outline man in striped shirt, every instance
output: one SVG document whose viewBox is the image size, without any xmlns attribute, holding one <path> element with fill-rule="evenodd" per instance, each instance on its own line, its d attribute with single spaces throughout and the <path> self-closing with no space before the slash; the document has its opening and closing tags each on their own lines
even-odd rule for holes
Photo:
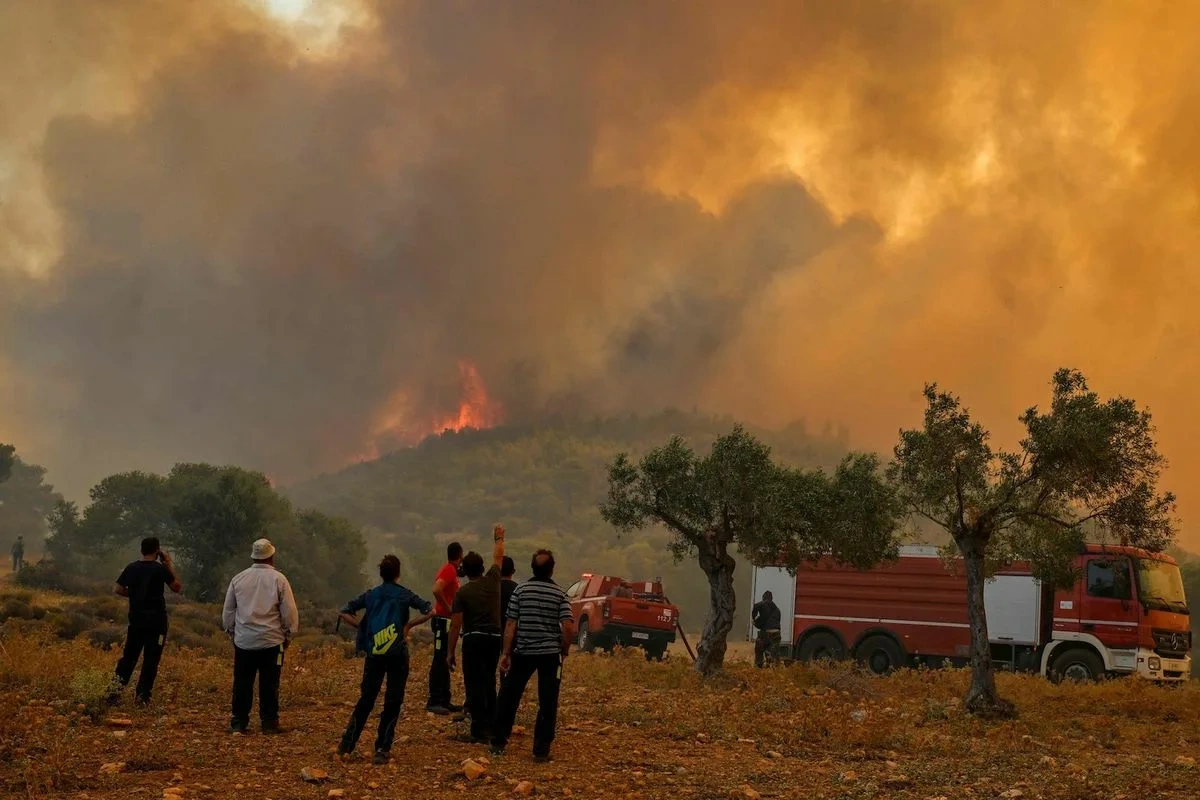
<svg viewBox="0 0 1200 800">
<path fill-rule="evenodd" d="M 530 678 L 536 673 L 538 677 L 538 709 L 533 738 L 534 761 L 549 761 L 551 744 L 555 736 L 557 711 L 563 664 L 574 636 L 573 616 L 565 592 L 553 581 L 554 557 L 550 550 L 537 550 L 531 562 L 532 578 L 514 588 L 508 608 L 500 670 L 505 676 L 497 701 L 496 715 L 492 731 L 492 751 L 496 756 L 502 754 L 510 736 L 521 699 Z"/>
</svg>

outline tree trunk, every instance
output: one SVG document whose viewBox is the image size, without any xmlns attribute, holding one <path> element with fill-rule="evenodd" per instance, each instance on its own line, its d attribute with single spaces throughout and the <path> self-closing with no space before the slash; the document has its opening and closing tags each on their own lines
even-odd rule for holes
<svg viewBox="0 0 1200 800">
<path fill-rule="evenodd" d="M 710 609 L 703 633 L 697 648 L 695 670 L 703 675 L 710 675 L 722 668 L 727 648 L 727 637 L 732 629 L 735 609 L 735 595 L 733 579 L 735 560 L 727 553 L 727 545 L 711 534 L 699 551 L 699 563 L 708 579 L 710 590 Z"/>
<path fill-rule="evenodd" d="M 1014 707 L 999 697 L 996 687 L 993 661 L 991 656 L 984 598 L 985 576 L 985 551 L 986 543 L 976 536 L 966 535 L 958 539 L 957 543 L 964 560 L 967 590 L 968 617 L 971 635 L 970 656 L 972 670 L 971 683 L 964 701 L 967 712 L 986 717 L 1006 717 L 1014 715 Z"/>
</svg>

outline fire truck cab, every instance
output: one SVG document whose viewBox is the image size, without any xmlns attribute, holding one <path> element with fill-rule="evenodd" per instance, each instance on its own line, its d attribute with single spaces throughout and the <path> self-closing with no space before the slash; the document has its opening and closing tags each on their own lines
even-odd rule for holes
<svg viewBox="0 0 1200 800">
<path fill-rule="evenodd" d="M 993 657 L 1000 668 L 1039 673 L 1053 678 L 1092 679 L 1105 675 L 1134 674 L 1160 681 L 1186 681 L 1191 671 L 1189 612 L 1178 565 L 1168 556 L 1128 547 L 1087 545 L 1075 560 L 1081 578 L 1070 588 L 1053 592 L 1034 577 L 1028 564 L 1014 564 L 985 584 L 985 607 Z M 968 661 L 969 637 L 965 580 L 961 569 L 944 561 L 935 547 L 903 547 L 898 559 L 861 572 L 826 560 L 801 567 L 794 576 L 779 568 L 755 568 L 753 593 L 756 600 L 770 589 L 785 618 L 794 619 L 783 631 L 783 655 L 804 661 L 853 657 L 877 673 L 912 664 L 963 664 Z"/>
</svg>

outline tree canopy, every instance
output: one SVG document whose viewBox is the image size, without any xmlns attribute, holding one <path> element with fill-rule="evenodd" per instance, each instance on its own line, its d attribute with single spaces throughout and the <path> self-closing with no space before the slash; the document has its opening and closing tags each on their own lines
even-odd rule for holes
<svg viewBox="0 0 1200 800">
<path fill-rule="evenodd" d="M 27 463 L 9 450 L 8 480 L 0 480 L 0 542 L 10 543 L 19 536 L 25 537 L 27 547 L 36 545 L 46 534 L 46 516 L 61 498 L 50 484 L 45 481 L 46 470 L 40 466 Z M 0 472 L 4 472 L 4 466 L 0 464 Z M 0 461 L 5 457 L 0 453 Z"/>
<path fill-rule="evenodd" d="M 323 606 L 339 605 L 363 587 L 366 550 L 361 531 L 350 522 L 315 511 L 294 511 L 290 502 L 275 491 L 263 474 L 234 467 L 221 467 L 205 464 L 178 464 L 166 477 L 137 471 L 107 477 L 90 490 L 91 503 L 81 512 L 74 504 L 60 502 L 50 515 L 51 536 L 46 547 L 56 562 L 76 572 L 97 573 L 112 572 L 136 553 L 137 542 L 152 535 L 176 553 L 186 594 L 201 601 L 219 601 L 228 579 L 248 563 L 252 541 L 265 535 L 278 547 L 277 565 L 287 573 L 299 599 Z"/>
<path fill-rule="evenodd" d="M 865 568 L 895 554 L 899 512 L 896 500 L 880 474 L 878 459 L 870 455 L 847 455 L 831 476 L 820 470 L 804 470 L 775 463 L 770 448 L 738 425 L 728 434 L 717 438 L 707 456 L 698 456 L 679 435 L 665 445 L 650 451 L 635 465 L 626 454 L 619 454 L 610 466 L 608 496 L 599 509 L 604 519 L 621 531 L 638 530 L 652 524 L 661 525 L 672 534 L 668 546 L 676 561 L 695 555 L 709 583 L 709 613 L 697 653 L 697 670 L 707 674 L 722 666 L 736 605 L 732 549 L 758 565 L 784 565 L 792 569 L 828 554 L 838 561 Z"/>
<path fill-rule="evenodd" d="M 0 484 L 8 479 L 11 473 L 14 457 L 15 447 L 12 445 L 0 443 Z"/>
<path fill-rule="evenodd" d="M 983 600 L 983 584 L 989 570 L 1018 559 L 1031 561 L 1036 575 L 1053 585 L 1068 585 L 1076 579 L 1071 564 L 1085 538 L 1102 539 L 1161 551 L 1173 539 L 1175 495 L 1159 490 L 1158 483 L 1165 461 L 1156 448 L 1151 414 L 1126 397 L 1102 400 L 1078 371 L 1063 369 L 1054 374 L 1049 410 L 1030 407 L 1020 418 L 1026 432 L 1015 451 L 992 448 L 987 430 L 973 419 L 957 397 L 931 384 L 925 387 L 926 406 L 922 428 L 902 430 L 889 473 L 906 508 L 948 532 L 965 567 L 972 638 L 973 681 L 967 696 L 967 708 L 979 711 L 1008 711 L 996 693 Z"/>
</svg>

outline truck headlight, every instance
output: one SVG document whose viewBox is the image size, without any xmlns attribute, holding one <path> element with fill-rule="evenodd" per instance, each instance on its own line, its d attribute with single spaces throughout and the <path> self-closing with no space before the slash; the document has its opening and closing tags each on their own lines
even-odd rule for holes
<svg viewBox="0 0 1200 800">
<path fill-rule="evenodd" d="M 1148 669 L 1151 671 L 1157 671 L 1161 669 L 1161 659 L 1156 656 L 1150 656 L 1147 661 Z"/>
</svg>

